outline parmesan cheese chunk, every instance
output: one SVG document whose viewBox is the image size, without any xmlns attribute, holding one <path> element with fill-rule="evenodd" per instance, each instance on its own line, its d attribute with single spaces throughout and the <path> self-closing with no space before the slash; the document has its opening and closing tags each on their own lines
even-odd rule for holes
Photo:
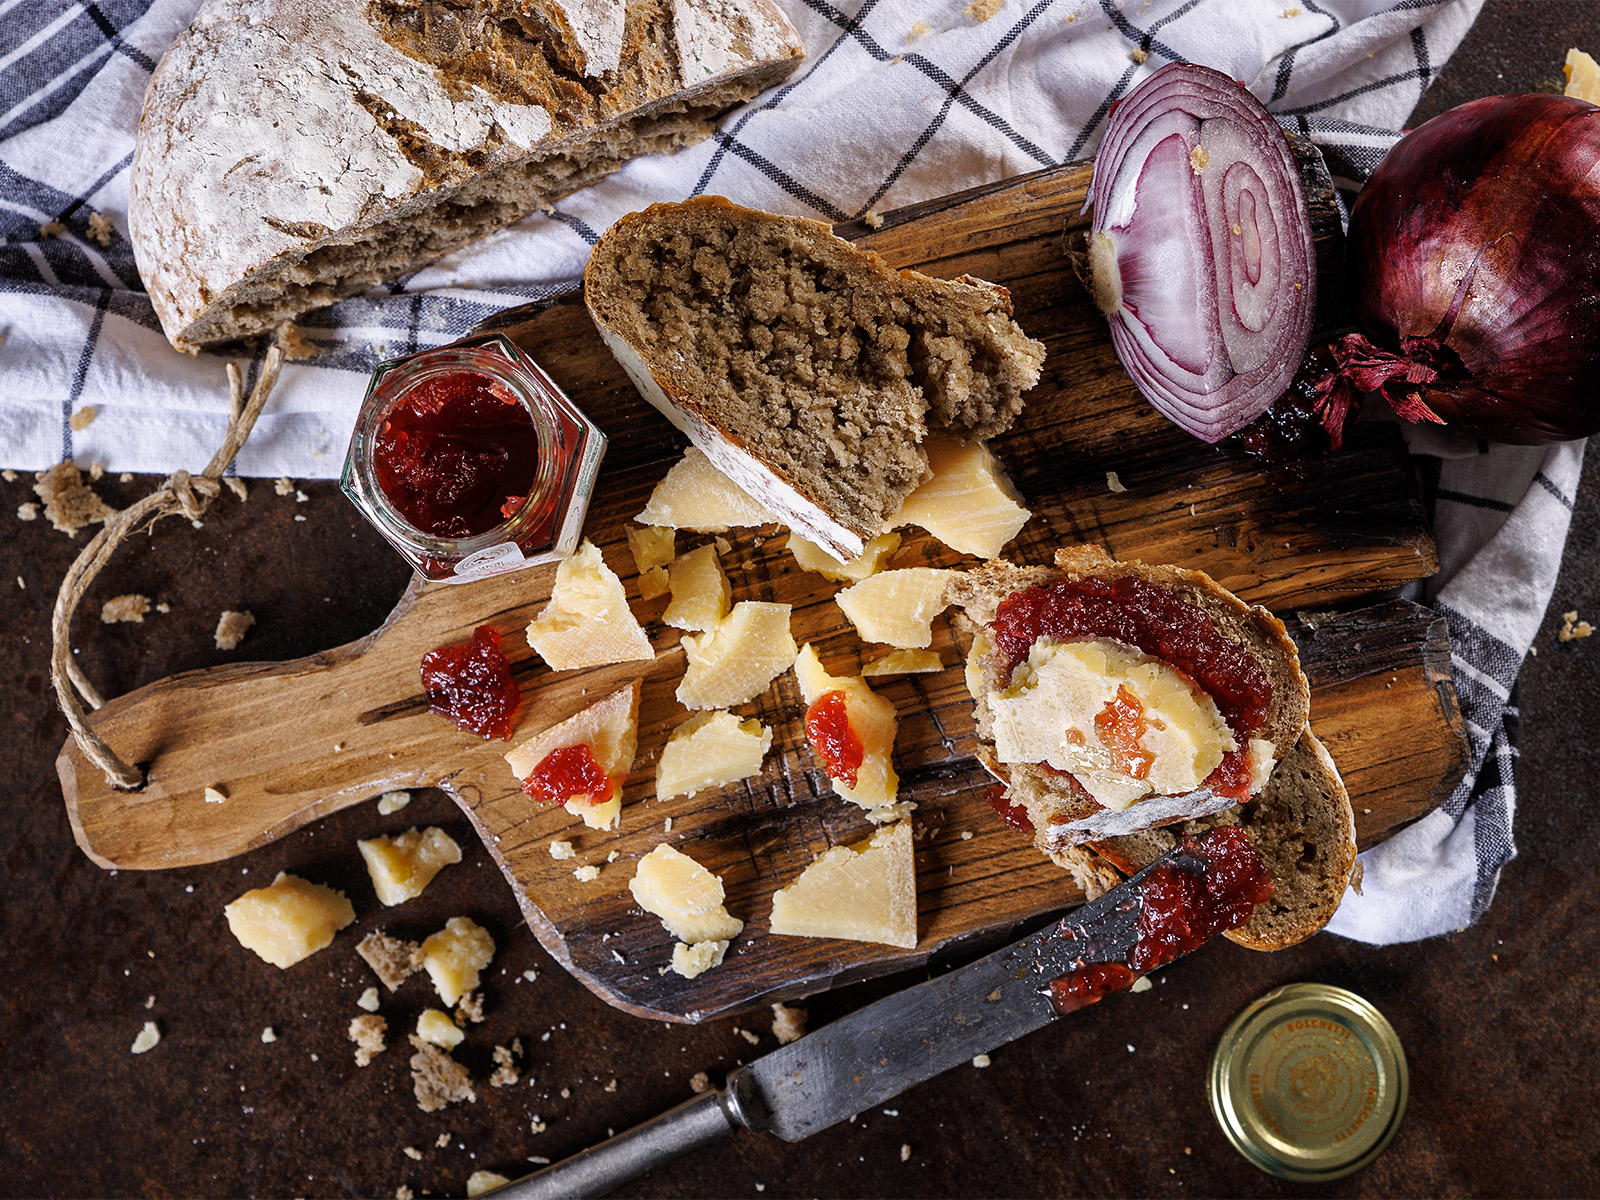
<svg viewBox="0 0 1600 1200">
<path fill-rule="evenodd" d="M 708 633 L 685 635 L 682 640 L 688 663 L 685 675 L 675 693 L 679 702 L 689 709 L 725 709 L 747 702 L 767 688 L 773 680 L 794 662 L 797 649 L 790 630 L 790 605 L 745 600 L 734 606 L 727 617 Z"/>
<path fill-rule="evenodd" d="M 670 591 L 669 575 L 666 566 L 656 566 L 646 571 L 639 576 L 638 588 L 641 599 L 648 601 L 656 599 Z"/>
<path fill-rule="evenodd" d="M 1005 689 L 990 694 L 996 751 L 1001 763 L 1046 763 L 1074 775 L 1101 806 L 1119 811 L 1151 794 L 1179 795 L 1196 789 L 1237 743 L 1213 700 L 1166 663 L 1118 642 L 1094 639 L 1055 642 L 1041 638 Z"/>
<path fill-rule="evenodd" d="M 645 508 L 635 519 L 641 524 L 700 532 L 722 533 L 733 527 L 754 526 L 777 522 L 777 517 L 714 466 L 701 450 L 691 447 L 655 488 Z"/>
<path fill-rule="evenodd" d="M 477 988 L 482 969 L 488 966 L 495 952 L 495 945 L 490 933 L 468 918 L 455 917 L 449 920 L 444 928 L 424 940 L 419 951 L 422 963 L 444 1004 L 453 1008 L 463 995 Z"/>
<path fill-rule="evenodd" d="M 585 540 L 575 553 L 560 563 L 550 601 L 526 629 L 530 646 L 555 670 L 569 670 L 628 661 L 653 659 L 655 653 L 648 638 L 628 607 L 621 581 L 604 562 L 597 547 Z"/>
<path fill-rule="evenodd" d="M 898 649 L 863 665 L 862 676 L 868 678 L 917 673 L 929 673 L 943 670 L 943 662 L 937 652 L 925 649 Z"/>
<path fill-rule="evenodd" d="M 286 969 L 332 943 L 335 933 L 355 921 L 354 909 L 342 892 L 281 872 L 269 887 L 249 890 L 223 909 L 231 931 L 240 944 L 276 967 Z"/>
<path fill-rule="evenodd" d="M 731 601 L 731 589 L 718 557 L 717 547 L 707 544 L 679 556 L 669 566 L 669 580 L 672 598 L 661 616 L 665 624 L 680 629 L 699 632 L 714 629 L 729 612 Z"/>
<path fill-rule="evenodd" d="M 637 572 L 641 575 L 671 562 L 675 555 L 675 533 L 673 529 L 659 526 L 646 526 L 642 528 L 630 526 L 625 530 Z"/>
<path fill-rule="evenodd" d="M 656 774 L 656 799 L 665 800 L 683 795 L 692 796 L 705 789 L 722 786 L 757 774 L 773 739 L 772 730 L 754 719 L 743 720 L 728 711 L 697 713 L 675 729 L 661 751 Z"/>
<path fill-rule="evenodd" d="M 612 783 L 610 797 L 596 804 L 587 795 L 577 795 L 566 801 L 563 807 L 593 829 L 612 829 L 620 820 L 622 793 L 637 750 L 637 720 L 640 686 L 638 681 L 523 742 L 504 755 L 514 774 L 524 782 L 554 751 L 586 744 Z"/>
<path fill-rule="evenodd" d="M 877 694 L 858 676 L 831 676 L 822 665 L 814 647 L 808 643 L 795 660 L 794 671 L 806 703 L 810 705 L 829 692 L 839 691 L 844 694 L 848 722 L 863 746 L 863 756 L 854 787 L 836 778 L 831 781 L 836 793 L 868 810 L 870 815 L 895 803 L 898 789 L 898 778 L 892 763 L 892 751 L 897 725 L 897 716 L 893 704 Z M 885 811 L 881 819 L 893 819 Z"/>
<path fill-rule="evenodd" d="M 724 941 L 738 935 L 743 929 L 743 922 L 729 914 L 724 906 L 725 892 L 721 879 L 691 858 L 663 842 L 640 860 L 628 887 L 636 902 L 648 912 L 662 919 L 663 927 L 687 944 Z"/>
<path fill-rule="evenodd" d="M 728 940 L 712 940 L 692 944 L 676 943 L 670 963 L 671 970 L 687 979 L 693 979 L 722 962 L 729 944 Z"/>
<path fill-rule="evenodd" d="M 927 568 L 909 568 L 876 574 L 838 593 L 834 599 L 864 640 L 905 648 L 926 648 L 932 643 L 932 620 L 947 607 L 946 588 L 956 572 Z"/>
<path fill-rule="evenodd" d="M 770 929 L 773 934 L 843 939 L 884 944 L 910 949 L 917 945 L 916 883 L 911 823 L 903 821 L 878 829 L 869 840 L 852 847 L 834 847 L 821 854 L 791 885 L 774 893 Z"/>
<path fill-rule="evenodd" d="M 934 475 L 911 493 L 890 525 L 919 525 L 952 549 L 983 558 L 994 558 L 1014 538 L 1031 515 L 1020 495 L 986 445 L 980 442 L 966 443 L 931 438 L 923 443 Z"/>
<path fill-rule="evenodd" d="M 1567 54 L 1564 65 L 1565 83 L 1564 94 L 1600 105 L 1600 66 L 1591 55 L 1572 47 Z"/>
<path fill-rule="evenodd" d="M 423 1040 L 446 1050 L 452 1049 L 464 1040 L 464 1033 L 450 1018 L 446 1013 L 434 1008 L 427 1008 L 419 1014 L 416 1026 L 416 1035 Z"/>
<path fill-rule="evenodd" d="M 836 582 L 854 582 L 864 579 L 880 570 L 885 562 L 897 552 L 901 543 L 901 537 L 898 533 L 886 532 L 867 542 L 862 555 L 849 563 L 841 562 L 825 549 L 797 534 L 791 533 L 788 540 L 788 547 L 799 566 Z"/>
<path fill-rule="evenodd" d="M 377 896 L 385 906 L 393 906 L 420 895 L 444 866 L 460 862 L 462 855 L 458 844 L 442 828 L 431 827 L 420 831 L 415 828 L 394 836 L 384 836 L 358 841 L 357 845 L 365 861 Z"/>
</svg>

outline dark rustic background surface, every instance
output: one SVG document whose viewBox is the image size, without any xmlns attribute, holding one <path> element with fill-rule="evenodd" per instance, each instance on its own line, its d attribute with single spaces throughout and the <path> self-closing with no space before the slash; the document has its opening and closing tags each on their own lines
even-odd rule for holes
<svg viewBox="0 0 1600 1200">
<path fill-rule="evenodd" d="M 74 848 L 52 766 L 66 729 L 51 700 L 46 665 L 53 588 L 81 542 L 9 516 L 31 494 L 26 477 L 0 487 L 8 601 L 0 645 L 7 686 L 0 708 L 12 758 L 0 794 L 4 839 L 0 915 L 0 1193 L 11 1196 L 389 1196 L 403 1183 L 419 1194 L 458 1195 L 476 1168 L 521 1174 L 529 1156 L 562 1157 L 686 1098 L 694 1072 L 720 1073 L 775 1046 L 765 1020 L 745 1023 L 761 1040 L 751 1046 L 730 1021 L 692 1028 L 643 1022 L 609 1009 L 555 967 L 520 922 L 510 893 L 458 810 L 434 792 L 387 819 L 366 804 L 226 865 L 171 872 L 106 874 Z M 1113 999 L 997 1052 L 988 1071 L 961 1069 L 798 1146 L 755 1135 L 682 1161 L 627 1190 L 644 1195 L 854 1196 L 1127 1194 L 1600 1195 L 1593 974 L 1600 929 L 1593 893 L 1600 843 L 1588 813 L 1600 790 L 1600 638 L 1557 644 L 1560 611 L 1600 615 L 1600 456 L 1590 455 L 1559 587 L 1523 679 L 1518 848 L 1490 915 L 1475 929 L 1422 944 L 1376 949 L 1329 937 L 1268 957 L 1222 942 L 1163 971 L 1154 991 Z M 303 505 L 257 481 L 246 504 L 224 495 L 198 531 L 176 520 L 126 547 L 87 600 L 78 637 L 83 667 L 108 695 L 213 662 L 294 657 L 360 637 L 379 623 L 405 584 L 405 567 L 328 484 L 306 485 Z M 1266 988 L 1297 979 L 1343 984 L 1375 1001 L 1404 1039 L 1413 1077 L 1410 1110 L 1393 1146 L 1372 1168 L 1331 1188 L 1282 1184 L 1254 1170 L 1225 1143 L 1204 1102 L 1204 1066 L 1227 1019 Z M 533 1084 L 479 1089 L 479 1102 L 424 1116 L 411 1100 L 403 1036 L 430 993 L 417 981 L 383 1004 L 395 1046 L 359 1071 L 343 1031 L 371 977 L 351 948 L 367 927 L 418 937 L 462 912 L 490 927 L 501 949 L 487 978 L 487 1017 L 457 1055 L 482 1079 L 492 1044 L 522 1037 Z M 1491 2 L 1412 120 L 1494 91 L 1557 90 L 1566 47 L 1600 48 L 1600 4 Z M 244 953 L 224 931 L 222 904 L 286 868 L 348 889 L 362 915 L 332 948 L 283 973 Z M 375 910 L 354 839 L 419 823 L 444 824 L 467 856 L 393 916 Z M 172 605 L 139 625 L 99 625 L 99 603 L 127 591 Z M 813 1027 L 921 974 L 813 998 Z M 259 622 L 235 653 L 210 649 L 219 609 L 250 609 Z M 134 1058 L 128 1046 L 150 1017 L 165 1034 L 156 1050 Z M 153 480 L 98 485 L 114 504 L 145 494 Z"/>
</svg>

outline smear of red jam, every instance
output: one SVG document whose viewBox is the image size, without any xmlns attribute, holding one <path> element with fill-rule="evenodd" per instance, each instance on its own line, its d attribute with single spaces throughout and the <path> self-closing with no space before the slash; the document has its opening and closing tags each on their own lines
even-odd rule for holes
<svg viewBox="0 0 1600 1200">
<path fill-rule="evenodd" d="M 483 533 L 503 523 L 509 516 L 505 510 L 531 492 L 538 468 L 538 443 L 532 417 L 522 402 L 502 384 L 475 372 L 453 372 L 426 380 L 409 390 L 386 414 L 374 442 L 373 461 L 380 487 L 396 510 L 415 528 L 433 536 L 459 539 Z"/>
<path fill-rule="evenodd" d="M 1218 794 L 1228 796 L 1241 802 L 1248 799 L 1251 793 L 1252 771 L 1247 748 L 1243 746 L 1233 751 L 1226 752 L 1219 764 L 1206 779 L 1206 785 Z"/>
<path fill-rule="evenodd" d="M 610 800 L 613 789 L 612 781 L 594 755 L 590 744 L 557 748 L 539 762 L 522 785 L 522 790 L 537 802 L 548 805 L 564 803 L 576 796 L 584 796 L 589 804 L 597 806 Z"/>
<path fill-rule="evenodd" d="M 1095 716 L 1094 723 L 1100 741 L 1110 753 L 1117 769 L 1132 778 L 1141 780 L 1147 777 L 1154 762 L 1154 755 L 1145 748 L 1142 740 L 1149 727 L 1142 702 L 1125 686 L 1119 686 L 1115 697 L 1106 703 L 1101 713 Z"/>
<path fill-rule="evenodd" d="M 1006 789 L 1003 785 L 995 784 L 986 788 L 985 799 L 1008 827 L 1029 834 L 1034 833 L 1034 827 L 1024 806 L 1010 803 L 1006 796 Z"/>
<path fill-rule="evenodd" d="M 864 760 L 864 745 L 849 720 L 846 696 L 842 690 L 832 690 L 821 695 L 807 710 L 805 728 L 809 742 L 822 761 L 829 776 L 844 783 L 848 787 L 856 787 L 859 770 Z"/>
<path fill-rule="evenodd" d="M 1199 875 L 1165 862 L 1148 873 L 1138 887 L 1140 912 L 1135 943 L 1123 963 L 1079 963 L 1073 970 L 1049 983 L 1050 1002 L 1063 1014 L 1097 1002 L 1108 992 L 1128 989 L 1139 976 L 1194 949 L 1220 933 L 1247 923 L 1256 905 L 1272 897 L 1273 887 L 1269 871 L 1240 826 L 1222 826 L 1195 838 L 1184 838 L 1184 851 L 1205 865 Z"/>
<path fill-rule="evenodd" d="M 478 626 L 468 645 L 440 647 L 424 655 L 421 665 L 422 683 L 430 711 L 453 721 L 461 729 L 485 738 L 509 739 L 514 727 L 514 717 L 520 702 L 520 691 L 512 676 L 509 662 L 501 652 L 499 632 L 491 626 Z"/>
</svg>

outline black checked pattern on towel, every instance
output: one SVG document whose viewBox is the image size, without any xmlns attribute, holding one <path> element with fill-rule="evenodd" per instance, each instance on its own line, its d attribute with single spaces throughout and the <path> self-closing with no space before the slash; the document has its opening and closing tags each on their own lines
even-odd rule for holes
<svg viewBox="0 0 1600 1200">
<path fill-rule="evenodd" d="M 1125 9 L 1110 0 L 1021 0 L 981 27 L 992 38 L 911 38 L 912 9 L 889 0 L 787 0 L 794 14 L 816 18 L 808 60 L 791 80 L 726 118 L 699 162 L 680 194 L 733 193 L 752 201 L 837 221 L 861 217 L 886 199 L 927 156 L 954 145 L 1013 155 L 1017 171 L 1071 161 L 1091 151 L 1115 102 L 1161 62 L 1176 60 L 1199 23 L 1228 24 L 1231 0 L 1190 0 Z M 88 186 L 64 190 L 46 170 L 22 171 L 7 151 L 31 130 L 64 117 L 92 84 L 116 84 L 128 95 L 140 95 L 161 49 L 134 27 L 147 15 L 181 6 L 182 0 L 24 0 L 0 26 L 0 300 L 70 305 L 88 315 L 82 342 L 63 354 L 59 394 L 60 453 L 75 452 L 69 418 L 82 401 L 109 327 L 158 330 L 135 270 L 131 247 L 119 231 L 104 248 L 87 236 L 93 203 L 125 206 L 132 124 L 107 141 L 116 151 L 77 178 L 96 176 Z M 1466 28 L 1461 20 L 1440 52 L 1421 23 L 1404 30 L 1410 64 L 1389 60 L 1385 73 L 1295 101 L 1304 64 L 1350 27 L 1314 0 L 1295 0 L 1308 19 L 1306 33 L 1265 65 L 1270 106 L 1282 122 L 1319 143 L 1346 203 L 1399 135 L 1348 120 L 1352 107 L 1380 102 L 1399 125 Z M 1446 607 L 1455 651 L 1455 672 L 1472 736 L 1473 769 L 1446 807 L 1455 822 L 1474 811 L 1477 871 L 1472 918 L 1488 904 L 1502 865 L 1515 853 L 1511 838 L 1517 713 L 1513 690 L 1521 653 L 1461 614 Z M 307 316 L 300 324 L 326 348 L 314 369 L 365 375 L 377 361 L 457 337 L 485 318 L 514 304 L 548 302 L 578 287 L 577 268 L 565 279 L 418 290 L 409 277 Z M 911 67 L 938 99 L 921 119 L 893 126 L 897 142 L 845 196 L 832 193 L 817 168 L 835 146 L 786 142 L 783 118 L 841 87 L 886 88 L 874 70 Z M 1082 122 L 1046 138 L 1019 112 L 1002 108 L 1009 95 L 984 92 L 996 72 L 1051 54 L 1068 17 L 1110 25 L 1125 60 L 1101 94 L 1086 98 Z M 541 233 L 567 242 L 578 265 L 603 225 L 578 196 L 553 209 Z M 1363 19 L 1399 22 L 1464 4 L 1462 0 L 1401 0 Z M 1447 523 L 1470 495 L 1441 493 L 1438 522 Z M 1541 474 L 1534 484 L 1571 507 L 1558 486 Z M 934 195 L 924 179 L 920 195 L 895 194 L 895 205 Z M 66 234 L 43 239 L 39 227 L 54 219 Z M 1071 69 L 1070 46 L 1059 69 Z M 901 109 L 917 98 L 907 90 Z"/>
</svg>

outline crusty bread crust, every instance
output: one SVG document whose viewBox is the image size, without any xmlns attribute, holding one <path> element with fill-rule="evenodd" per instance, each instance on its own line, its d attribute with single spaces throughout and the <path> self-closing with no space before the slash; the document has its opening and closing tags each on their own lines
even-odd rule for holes
<svg viewBox="0 0 1600 1200">
<path fill-rule="evenodd" d="M 994 619 L 1000 602 L 1017 591 L 1062 579 L 1135 577 L 1173 591 L 1208 615 L 1220 634 L 1242 646 L 1266 668 L 1273 694 L 1266 725 L 1253 735 L 1273 743 L 1275 762 L 1284 758 L 1305 728 L 1309 709 L 1309 686 L 1299 667 L 1298 653 L 1282 622 L 1262 607 L 1247 605 L 1201 571 L 1114 560 L 1098 548 L 1088 545 L 1057 551 L 1054 568 L 1019 566 L 996 559 L 954 578 L 947 596 L 980 628 L 968 657 L 967 681 L 975 703 L 976 733 L 985 746 L 978 756 L 990 772 L 1007 785 L 1008 800 L 1025 808 L 1036 829 L 1035 843 L 1047 856 L 1071 845 L 1136 833 L 1142 829 L 1206 817 L 1233 807 L 1237 801 L 1202 788 L 1183 796 L 1146 798 L 1119 812 L 1103 809 L 1081 796 L 1066 782 L 1030 764 L 1000 764 L 992 753 L 993 715 L 986 696 L 1009 685 L 1008 665 L 982 632 Z"/>
<path fill-rule="evenodd" d="M 585 273 L 585 298 L 601 334 L 641 392 L 722 470 L 798 532 L 844 559 L 854 558 L 930 472 L 921 443 L 930 426 L 967 439 L 986 439 L 1007 429 L 1022 406 L 1022 393 L 1036 383 L 1045 351 L 1013 322 L 1007 289 L 968 277 L 947 281 L 893 268 L 878 255 L 837 238 L 823 222 L 741 208 L 720 197 L 699 197 L 680 204 L 659 204 L 620 219 L 597 243 Z"/>
<path fill-rule="evenodd" d="M 187 350 L 276 328 L 302 313 L 388 280 L 549 204 L 637 156 L 689 145 L 709 134 L 711 117 L 786 76 L 805 53 L 798 35 L 773 0 L 531 0 L 472 0 L 424 6 L 409 0 L 209 0 L 156 67 L 146 95 L 132 171 L 129 222 L 138 265 L 168 340 Z"/>
</svg>

